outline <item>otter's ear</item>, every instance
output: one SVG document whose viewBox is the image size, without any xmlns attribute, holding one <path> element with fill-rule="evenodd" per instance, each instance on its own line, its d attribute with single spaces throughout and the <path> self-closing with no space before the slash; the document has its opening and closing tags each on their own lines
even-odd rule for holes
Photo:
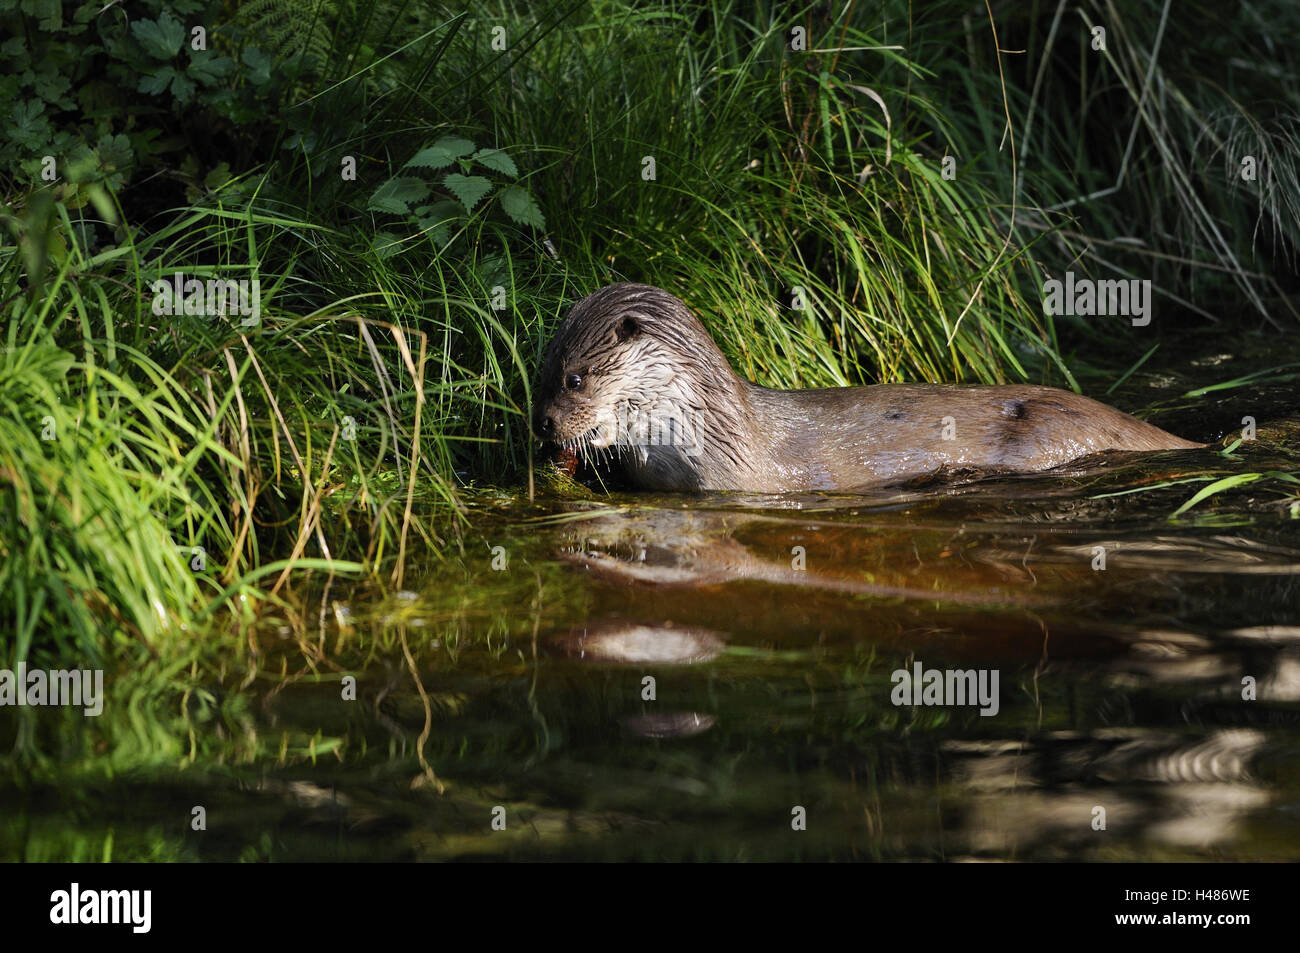
<svg viewBox="0 0 1300 953">
<path fill-rule="evenodd" d="M 620 343 L 624 342 L 640 333 L 640 327 L 637 321 L 631 317 L 625 317 L 619 324 L 615 331 L 617 341 Z"/>
</svg>

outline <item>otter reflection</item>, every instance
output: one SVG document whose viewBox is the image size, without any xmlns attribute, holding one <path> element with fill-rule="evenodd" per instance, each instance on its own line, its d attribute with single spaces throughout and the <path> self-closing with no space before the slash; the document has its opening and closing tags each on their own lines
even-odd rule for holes
<svg viewBox="0 0 1300 953">
<path fill-rule="evenodd" d="M 573 630 L 550 640 L 550 645 L 566 657 L 583 661 L 619 663 L 688 664 L 710 661 L 720 655 L 726 644 L 718 633 L 703 628 L 621 623 L 607 623 Z"/>
<path fill-rule="evenodd" d="M 721 634 L 705 628 L 614 622 L 572 629 L 547 639 L 548 650 L 574 661 L 627 666 L 669 666 L 700 664 L 716 659 L 725 649 L 725 640 Z M 671 711 L 667 712 L 649 712 L 619 717 L 619 723 L 628 734 L 657 739 L 693 737 L 716 725 L 717 717 L 708 713 Z"/>
<path fill-rule="evenodd" d="M 651 713 L 623 717 L 619 722 L 628 733 L 650 738 L 690 737 L 703 733 L 716 724 L 716 716 L 694 712 L 676 712 L 674 713 Z"/>
<path fill-rule="evenodd" d="M 987 573 L 971 572 L 963 579 L 957 573 L 935 574 L 934 583 L 955 579 L 963 588 L 940 589 L 870 580 L 877 577 L 902 578 L 901 568 L 878 564 L 867 573 L 851 549 L 864 543 L 861 527 L 820 525 L 806 519 L 781 519 L 728 512 L 647 508 L 621 512 L 603 511 L 577 523 L 564 535 L 560 557 L 609 582 L 656 586 L 700 587 L 741 580 L 752 580 L 852 594 L 968 605 L 1041 605 L 1049 600 L 1028 590 L 1033 578 L 1019 569 L 1009 569 L 1003 581 L 1013 585 L 990 584 Z M 761 557 L 734 536 L 737 529 L 754 524 L 776 525 L 778 534 L 793 544 L 791 558 L 783 561 Z M 798 541 L 817 540 L 822 558 L 812 557 Z M 848 535 L 850 547 L 841 547 L 835 531 Z"/>
</svg>

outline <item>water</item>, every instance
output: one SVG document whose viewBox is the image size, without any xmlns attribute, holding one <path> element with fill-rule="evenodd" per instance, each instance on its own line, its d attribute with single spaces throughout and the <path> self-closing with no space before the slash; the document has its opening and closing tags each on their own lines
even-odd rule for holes
<svg viewBox="0 0 1300 953">
<path fill-rule="evenodd" d="M 871 496 L 693 497 L 619 494 L 575 500 L 544 494 L 534 503 L 496 492 L 470 493 L 473 529 L 448 546 L 452 558 L 414 563 L 397 595 L 319 588 L 300 615 L 266 618 L 252 634 L 264 673 L 246 684 L 238 663 L 162 723 L 135 727 L 136 749 L 115 752 L 115 768 L 53 770 L 3 787 L 0 841 L 5 857 L 325 860 L 332 859 L 1018 859 L 1023 860 L 1300 859 L 1300 521 L 1278 480 L 1257 480 L 1172 520 L 1169 516 L 1211 478 L 1240 472 L 1296 471 L 1294 382 L 1282 380 L 1173 402 L 1161 425 L 1205 438 L 1202 419 L 1239 419 L 1242 406 L 1256 409 L 1260 436 L 1227 459 L 1213 449 L 1110 459 L 1060 475 L 886 491 Z M 895 705 L 895 671 L 921 668 L 998 674 L 996 713 L 971 705 Z M 1184 391 L 1188 381 L 1148 374 L 1129 383 L 1151 398 Z M 1243 368 L 1223 356 L 1202 366 L 1206 383 L 1234 378 Z M 343 699 L 346 674 L 358 676 L 356 701 Z M 195 806 L 205 809 L 206 831 L 190 829 Z"/>
</svg>

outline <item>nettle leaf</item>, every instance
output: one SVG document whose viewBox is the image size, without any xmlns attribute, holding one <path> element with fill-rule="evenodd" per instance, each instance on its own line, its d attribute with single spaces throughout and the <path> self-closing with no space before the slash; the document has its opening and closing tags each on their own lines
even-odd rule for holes
<svg viewBox="0 0 1300 953">
<path fill-rule="evenodd" d="M 434 219 L 443 220 L 461 219 L 464 215 L 464 209 L 458 202 L 448 199 L 441 199 L 434 202 L 422 213 Z"/>
<path fill-rule="evenodd" d="M 444 137 L 431 146 L 420 151 L 403 168 L 412 167 L 440 169 L 452 164 L 457 159 L 473 153 L 476 147 L 471 141 L 462 138 Z"/>
<path fill-rule="evenodd" d="M 187 72 L 189 76 L 206 86 L 214 85 L 223 77 L 229 74 L 235 68 L 235 63 L 231 58 L 216 54 L 211 51 L 204 50 L 200 51 L 192 51 L 190 64 Z"/>
<path fill-rule="evenodd" d="M 131 30 L 147 53 L 159 60 L 170 60 L 178 53 L 185 39 L 186 34 L 184 26 L 167 12 L 163 12 L 157 21 L 139 20 L 131 23 Z"/>
<path fill-rule="evenodd" d="M 165 91 L 169 84 L 176 75 L 175 71 L 171 66 L 166 66 L 151 75 L 142 76 L 137 87 L 139 91 L 153 95 L 158 95 Z"/>
<path fill-rule="evenodd" d="M 430 192 L 430 187 L 424 180 L 414 177 L 393 177 L 381 184 L 371 196 L 366 209 L 402 215 L 409 213 L 411 205 L 424 199 Z"/>
<path fill-rule="evenodd" d="M 372 238 L 371 245 L 372 250 L 379 259 L 386 259 L 391 257 L 402 251 L 402 237 L 391 232 L 379 232 Z"/>
<path fill-rule="evenodd" d="M 417 224 L 435 244 L 439 248 L 444 248 L 452 238 L 452 225 L 464 218 L 465 210 L 458 202 L 448 199 L 444 199 L 435 202 L 428 207 L 416 210 Z"/>
<path fill-rule="evenodd" d="M 458 173 L 451 173 L 444 177 L 443 184 L 461 203 L 468 210 L 472 210 L 476 204 L 492 191 L 493 183 L 483 176 L 468 176 Z"/>
<path fill-rule="evenodd" d="M 427 219 L 419 219 L 417 223 L 430 241 L 439 249 L 445 248 L 452 238 L 452 231 L 450 225 Z"/>
<path fill-rule="evenodd" d="M 545 219 L 540 209 L 529 192 L 520 186 L 510 185 L 502 189 L 499 199 L 502 208 L 509 217 L 519 224 L 525 224 L 541 229 L 545 229 Z"/>
<path fill-rule="evenodd" d="M 513 159 L 503 151 L 498 149 L 485 149 L 477 152 L 471 158 L 479 164 L 513 178 L 517 177 L 518 171 Z"/>
</svg>

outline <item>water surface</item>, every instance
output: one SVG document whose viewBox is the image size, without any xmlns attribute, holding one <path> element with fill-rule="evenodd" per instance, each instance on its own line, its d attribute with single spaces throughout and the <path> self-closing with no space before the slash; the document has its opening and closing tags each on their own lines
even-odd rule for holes
<svg viewBox="0 0 1300 953">
<path fill-rule="evenodd" d="M 1205 419 L 1236 419 L 1243 404 L 1258 408 L 1259 437 L 1225 458 L 1217 449 L 1095 460 L 1061 474 L 883 491 L 871 496 L 571 496 L 470 492 L 470 530 L 445 536 L 446 558 L 416 558 L 397 592 L 318 586 L 299 614 L 270 613 L 249 633 L 261 669 L 227 672 L 156 725 L 142 705 L 136 750 L 114 753 L 113 769 L 48 769 L 3 788 L 5 857 L 66 858 L 451 860 L 471 858 L 1021 860 L 1300 859 L 1300 515 L 1275 480 L 1245 484 L 1172 520 L 1169 515 L 1217 475 L 1296 470 L 1294 381 L 1169 402 L 1159 424 L 1209 440 Z M 921 668 L 998 674 L 997 706 L 895 704 L 895 671 Z M 1129 382 L 1151 400 L 1187 387 L 1151 373 Z M 1241 367 L 1209 365 L 1205 381 L 1230 379 Z M 206 810 L 206 831 L 190 829 L 194 805 Z M 356 700 L 343 698 L 346 675 L 357 676 Z"/>
</svg>

